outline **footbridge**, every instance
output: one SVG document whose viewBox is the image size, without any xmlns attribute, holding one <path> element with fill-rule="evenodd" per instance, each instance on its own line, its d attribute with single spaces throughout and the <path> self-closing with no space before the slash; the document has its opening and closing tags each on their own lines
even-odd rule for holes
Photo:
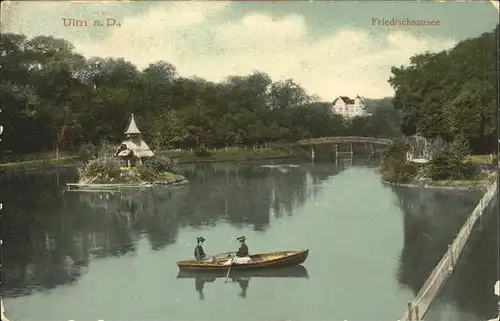
<svg viewBox="0 0 500 321">
<path fill-rule="evenodd" d="M 324 137 L 307 139 L 299 140 L 293 145 L 297 146 L 310 147 L 311 151 L 311 160 L 314 162 L 316 152 L 314 146 L 319 145 L 326 145 L 330 144 L 335 146 L 335 162 L 338 163 L 339 156 L 346 155 L 351 157 L 351 161 L 354 154 L 353 146 L 354 144 L 367 145 L 371 145 L 371 155 L 374 159 L 377 152 L 381 152 L 386 150 L 389 146 L 393 144 L 393 139 L 371 137 L 351 136 L 336 136 L 334 137 Z M 349 151 L 340 151 L 339 145 L 349 145 Z M 381 149 L 377 150 L 376 145 L 385 146 Z"/>
<path fill-rule="evenodd" d="M 345 144 L 349 143 L 360 144 L 371 144 L 389 146 L 393 143 L 393 139 L 379 138 L 372 137 L 350 136 L 337 136 L 333 137 L 324 137 L 300 140 L 296 142 L 296 145 L 301 146 L 311 145 L 328 144 Z"/>
</svg>

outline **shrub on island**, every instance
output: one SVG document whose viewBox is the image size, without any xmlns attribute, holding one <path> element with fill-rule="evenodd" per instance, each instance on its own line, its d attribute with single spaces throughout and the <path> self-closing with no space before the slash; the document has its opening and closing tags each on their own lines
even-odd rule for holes
<svg viewBox="0 0 500 321">
<path fill-rule="evenodd" d="M 82 165 L 78 169 L 80 179 L 79 183 L 84 184 L 130 184 L 153 183 L 160 183 L 165 184 L 181 182 L 186 178 L 178 174 L 174 167 L 174 162 L 167 157 L 162 156 L 152 158 L 137 167 L 122 167 L 120 161 L 113 157 L 104 156 L 93 159 Z"/>
<path fill-rule="evenodd" d="M 407 183 L 412 181 L 417 176 L 418 170 L 418 166 L 415 164 L 407 162 L 406 155 L 410 148 L 406 142 L 402 141 L 396 141 L 382 156 L 380 167 L 382 178 L 385 181 L 393 183 Z"/>
<path fill-rule="evenodd" d="M 381 162 L 380 168 L 383 180 L 391 183 L 407 183 L 427 181 L 466 180 L 479 177 L 480 169 L 471 162 L 468 158 L 471 152 L 468 141 L 462 136 L 458 135 L 452 142 L 443 144 L 439 150 L 433 153 L 432 161 L 422 164 L 409 163 L 406 156 L 411 147 L 406 141 L 396 141 L 383 155 Z"/>
</svg>

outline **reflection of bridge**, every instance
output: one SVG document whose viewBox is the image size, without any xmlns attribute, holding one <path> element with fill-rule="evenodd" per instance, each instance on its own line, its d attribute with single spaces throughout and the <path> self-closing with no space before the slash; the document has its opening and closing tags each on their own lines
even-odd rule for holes
<svg viewBox="0 0 500 321">
<path fill-rule="evenodd" d="M 377 151 L 375 146 L 378 145 L 389 146 L 393 143 L 392 139 L 370 137 L 350 136 L 338 136 L 334 137 L 324 137 L 308 139 L 299 140 L 293 145 L 298 146 L 311 146 L 311 158 L 313 162 L 315 157 L 314 145 L 320 145 L 333 144 L 335 147 L 335 160 L 337 164 L 339 155 L 348 155 L 352 158 L 354 154 L 353 148 L 353 144 L 371 145 L 371 156 L 374 157 Z M 349 144 L 349 152 L 339 152 L 339 144 Z"/>
</svg>

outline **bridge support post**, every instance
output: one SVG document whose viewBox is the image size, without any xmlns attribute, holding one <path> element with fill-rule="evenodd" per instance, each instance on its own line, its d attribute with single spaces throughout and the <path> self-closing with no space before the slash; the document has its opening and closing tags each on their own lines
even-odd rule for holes
<svg viewBox="0 0 500 321">
<path fill-rule="evenodd" d="M 353 153 L 354 155 L 353 150 L 353 143 L 350 143 L 350 164 L 352 167 L 353 163 Z"/>
<path fill-rule="evenodd" d="M 338 157 L 339 159 L 338 155 L 339 151 L 338 144 L 335 144 L 335 163 L 337 166 L 338 162 Z"/>
<path fill-rule="evenodd" d="M 448 245 L 448 249 L 449 265 L 449 271 L 451 272 L 453 270 L 455 262 L 454 261 L 452 246 L 450 245 Z"/>
<path fill-rule="evenodd" d="M 311 159 L 314 164 L 315 158 L 315 152 L 314 147 L 315 146 L 311 145 Z"/>
<path fill-rule="evenodd" d="M 376 149 L 375 144 L 371 144 L 371 154 L 374 159 L 375 157 Z"/>
<path fill-rule="evenodd" d="M 482 230 L 483 228 L 482 215 L 484 210 L 483 208 L 483 204 L 482 199 L 480 199 L 479 204 L 479 210 L 478 217 L 477 222 L 478 220 L 479 230 L 483 231 Z"/>
<path fill-rule="evenodd" d="M 407 321 L 412 321 L 412 317 L 413 313 L 412 304 L 411 302 L 408 302 L 408 314 Z"/>
</svg>

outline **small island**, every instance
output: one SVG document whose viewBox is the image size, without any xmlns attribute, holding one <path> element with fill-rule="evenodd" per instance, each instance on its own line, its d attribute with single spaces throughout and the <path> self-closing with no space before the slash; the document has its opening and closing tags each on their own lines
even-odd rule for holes
<svg viewBox="0 0 500 321">
<path fill-rule="evenodd" d="M 142 138 L 133 114 L 127 130 L 125 132 L 126 138 L 112 154 L 97 156 L 81 165 L 78 169 L 79 178 L 79 182 L 73 185 L 90 188 L 95 187 L 114 187 L 127 186 L 148 187 L 156 185 L 171 186 L 175 186 L 187 183 L 186 177 L 179 174 L 175 167 L 175 163 L 169 158 L 165 156 L 156 156 Z"/>
<path fill-rule="evenodd" d="M 484 189 L 495 181 L 498 158 L 492 155 L 482 157 L 471 155 L 471 149 L 466 138 L 460 135 L 448 142 L 438 137 L 429 141 L 417 135 L 413 137 L 395 140 L 392 146 L 383 154 L 380 165 L 380 170 L 383 182 L 395 185 L 404 186 L 458 189 Z M 415 158 L 416 153 L 419 157 Z"/>
</svg>

